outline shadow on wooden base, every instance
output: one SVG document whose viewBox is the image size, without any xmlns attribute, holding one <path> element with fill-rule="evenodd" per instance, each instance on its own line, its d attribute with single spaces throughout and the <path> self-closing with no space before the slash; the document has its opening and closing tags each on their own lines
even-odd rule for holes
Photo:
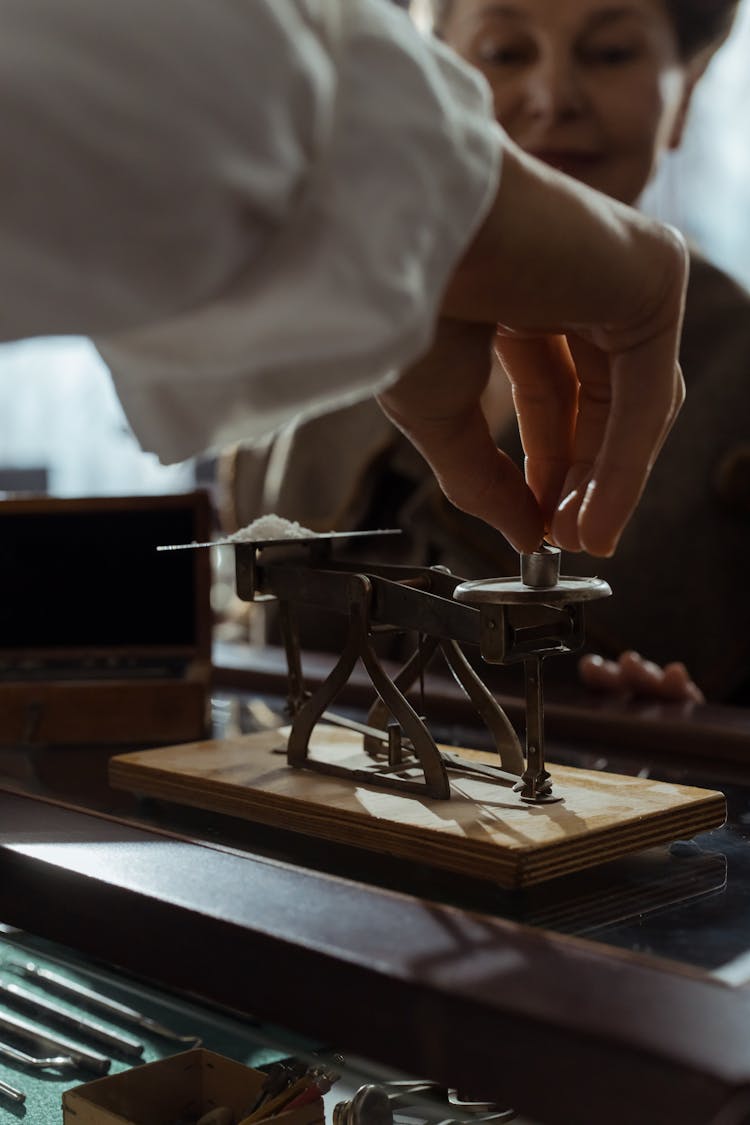
<svg viewBox="0 0 750 1125">
<path fill-rule="evenodd" d="M 557 803 L 536 805 L 522 803 L 509 787 L 475 777 L 452 777 L 450 801 L 393 792 L 309 771 L 288 768 L 285 758 L 287 728 L 229 739 L 201 742 L 121 755 L 110 760 L 110 782 L 115 788 L 237 817 L 489 880 L 509 888 L 527 886 L 600 864 L 654 845 L 687 838 L 725 823 L 726 807 L 722 793 L 681 785 L 560 766 L 551 768 Z M 311 755 L 341 765 L 361 763 L 361 735 L 321 725 L 311 739 Z M 460 749 L 461 756 L 490 763 L 497 761 L 488 753 Z"/>
</svg>

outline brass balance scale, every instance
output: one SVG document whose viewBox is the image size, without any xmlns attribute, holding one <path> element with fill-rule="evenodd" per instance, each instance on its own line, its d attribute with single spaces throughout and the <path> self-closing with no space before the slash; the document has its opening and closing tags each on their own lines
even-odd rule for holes
<svg viewBox="0 0 750 1125">
<path fill-rule="evenodd" d="M 722 825 L 726 806 L 722 793 L 558 765 L 551 773 L 545 761 L 542 668 L 546 657 L 578 651 L 584 642 L 584 604 L 612 593 L 602 579 L 560 576 L 560 551 L 547 545 L 521 559 L 520 577 L 465 582 L 441 568 L 350 564 L 333 553 L 339 541 L 358 535 L 393 535 L 393 531 L 312 535 L 306 539 L 222 540 L 234 548 L 237 596 L 246 601 L 277 600 L 288 663 L 288 725 L 247 735 L 120 755 L 110 762 L 110 783 L 147 796 L 206 809 L 495 881 L 503 887 L 527 886 Z M 495 748 L 492 753 L 439 746 L 406 694 L 438 651 L 489 731 Z M 294 610 L 302 604 L 347 618 L 347 642 L 330 674 L 312 695 L 305 688 Z M 525 751 L 510 721 L 463 652 L 463 645 L 476 645 L 488 664 L 523 664 L 526 689 Z M 351 721 L 331 709 L 359 661 L 366 667 L 376 698 L 364 723 Z M 373 633 L 384 629 L 411 630 L 420 638 L 413 656 L 395 676 L 387 675 L 373 645 Z M 213 544 L 181 544 L 173 549 L 203 548 Z"/>
</svg>

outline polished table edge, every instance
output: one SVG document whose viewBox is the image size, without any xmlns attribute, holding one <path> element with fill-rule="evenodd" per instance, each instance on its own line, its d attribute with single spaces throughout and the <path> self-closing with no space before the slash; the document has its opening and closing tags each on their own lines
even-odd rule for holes
<svg viewBox="0 0 750 1125">
<path fill-rule="evenodd" d="M 708 1123 L 726 1102 L 750 1089 L 750 994 L 692 970 L 384 890 L 247 854 L 242 855 L 55 802 L 0 789 L 0 916 L 9 923 L 160 984 L 315 1037 L 386 1064 L 512 1104 L 538 1121 L 558 1124 Z"/>
</svg>

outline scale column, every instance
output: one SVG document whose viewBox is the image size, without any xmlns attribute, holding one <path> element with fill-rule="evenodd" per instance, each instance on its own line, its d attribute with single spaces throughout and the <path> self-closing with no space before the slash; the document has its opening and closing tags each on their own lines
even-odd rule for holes
<svg viewBox="0 0 750 1125">
<path fill-rule="evenodd" d="M 520 780 L 515 787 L 522 799 L 535 802 L 550 797 L 552 792 L 550 775 L 545 767 L 544 754 L 544 729 L 542 673 L 543 657 L 534 653 L 524 659 L 526 706 L 526 768 Z"/>
</svg>

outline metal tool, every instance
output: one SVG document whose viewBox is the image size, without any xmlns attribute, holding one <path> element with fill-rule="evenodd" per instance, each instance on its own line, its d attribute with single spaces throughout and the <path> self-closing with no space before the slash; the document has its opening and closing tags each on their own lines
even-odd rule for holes
<svg viewBox="0 0 750 1125">
<path fill-rule="evenodd" d="M 5 1082 L 0 1079 L 0 1094 L 1 1094 L 10 1100 L 18 1104 L 23 1104 L 26 1099 L 26 1094 L 22 1091 Z"/>
<path fill-rule="evenodd" d="M 265 1068 L 266 1076 L 255 1100 L 239 1117 L 239 1125 L 251 1125 L 266 1118 L 307 1104 L 322 1097 L 341 1077 L 338 1072 L 322 1062 L 310 1063 L 304 1059 L 292 1056 L 285 1059 L 275 1061 Z"/>
<path fill-rule="evenodd" d="M 69 1031 L 90 1038 L 125 1057 L 139 1060 L 143 1053 L 144 1045 L 132 1038 L 110 1030 L 90 1020 L 75 1014 L 46 999 L 31 993 L 16 983 L 0 983 L 0 996 L 34 1016 L 40 1017 Z"/>
<path fill-rule="evenodd" d="M 494 1103 L 473 1103 L 462 1101 L 455 1092 L 431 1083 L 397 1081 L 363 1085 L 349 1100 L 337 1104 L 333 1111 L 333 1125 L 392 1125 L 397 1119 L 393 1111 L 398 1109 L 407 1110 L 409 1120 L 419 1118 L 429 1125 L 491 1125 L 513 1121 L 517 1115 L 514 1110 L 502 1110 Z M 442 1116 L 446 1109 L 453 1109 L 453 1116 L 446 1118 Z"/>
<path fill-rule="evenodd" d="M 117 1021 L 141 1028 L 143 1030 L 171 1041 L 196 1047 L 202 1042 L 198 1037 L 181 1035 L 169 1028 L 134 1009 L 106 997 L 84 986 L 69 980 L 53 971 L 39 967 L 34 962 L 28 961 L 22 963 L 10 960 L 4 962 L 4 967 L 38 983 L 41 987 L 108 1016 Z"/>
<path fill-rule="evenodd" d="M 87 1069 L 102 1075 L 109 1071 L 111 1060 L 97 1052 L 82 1048 L 63 1039 L 59 1039 L 38 1028 L 19 1017 L 12 1017 L 4 1013 L 0 1013 L 0 1031 L 32 1044 L 36 1050 L 45 1051 L 71 1060 L 73 1065 Z"/>
<path fill-rule="evenodd" d="M 335 1104 L 333 1112 L 333 1125 L 393 1125 L 394 1120 L 393 1111 L 388 1095 L 382 1087 L 374 1084 L 368 1084 L 359 1088 L 350 1100 Z"/>
<path fill-rule="evenodd" d="M 251 1125 L 286 1110 L 291 1102 L 296 1101 L 314 1085 L 312 1077 L 303 1076 L 293 1081 L 273 1097 L 263 1100 L 257 1109 L 240 1119 L 240 1125 Z M 315 1097 L 322 1096 L 316 1091 Z"/>
<path fill-rule="evenodd" d="M 260 1107 L 266 1105 L 296 1081 L 304 1075 L 307 1069 L 307 1062 L 294 1056 L 285 1059 L 274 1061 L 265 1068 L 265 1077 L 255 1100 L 250 1106 L 246 1108 L 242 1116 L 243 1120 L 258 1111 Z"/>
<path fill-rule="evenodd" d="M 31 1055 L 6 1043 L 0 1042 L 0 1057 L 4 1057 L 10 1060 L 30 1069 L 51 1069 L 64 1070 L 77 1069 L 78 1063 L 69 1055 L 41 1056 Z"/>
<path fill-rule="evenodd" d="M 584 644 L 583 603 L 612 593 L 608 585 L 597 578 L 559 577 L 560 551 L 547 545 L 521 559 L 521 578 L 465 582 L 443 568 L 348 563 L 332 556 L 332 540 L 346 537 L 346 532 L 300 539 L 257 541 L 227 540 L 234 547 L 237 596 L 246 601 L 277 599 L 288 668 L 288 711 L 292 721 L 286 751 L 289 765 L 380 787 L 446 799 L 451 795 L 450 775 L 473 775 L 507 786 L 522 801 L 537 804 L 555 800 L 544 760 L 542 660 L 549 655 L 576 651 Z M 488 729 L 499 760 L 497 766 L 480 765 L 439 749 L 425 723 L 404 695 L 421 677 L 428 662 L 438 651 Z M 321 719 L 354 726 L 330 710 L 358 662 L 363 663 L 378 697 L 360 731 L 364 734 L 362 759 L 342 765 L 316 757 L 310 750 L 311 733 Z M 305 690 L 295 611 L 298 605 L 315 607 L 348 618 L 347 640 L 339 659 L 324 683 L 312 694 Z M 463 644 L 478 645 L 483 659 L 490 664 L 524 663 L 526 679 L 526 755 L 513 726 L 462 651 Z M 420 639 L 415 653 L 394 678 L 388 677 L 373 647 L 373 633 L 387 631 L 413 631 Z M 355 534 L 394 534 L 393 530 Z"/>
</svg>

